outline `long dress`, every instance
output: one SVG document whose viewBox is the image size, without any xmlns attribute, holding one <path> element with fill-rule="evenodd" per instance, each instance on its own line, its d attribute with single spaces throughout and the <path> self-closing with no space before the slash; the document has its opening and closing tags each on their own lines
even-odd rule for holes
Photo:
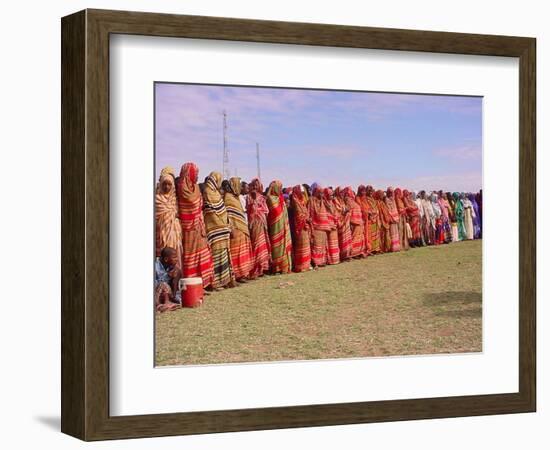
<svg viewBox="0 0 550 450">
<path fill-rule="evenodd" d="M 181 272 L 183 266 L 182 257 L 183 251 L 182 234 L 181 225 L 178 216 L 178 210 L 175 187 L 175 180 L 174 175 L 170 168 L 165 168 L 161 172 L 155 198 L 155 230 L 156 256 L 160 257 L 162 249 L 168 247 L 173 248 L 176 252 L 178 261 L 177 266 Z M 168 191 L 163 193 L 163 186 L 168 183 Z"/>
<path fill-rule="evenodd" d="M 367 199 L 365 186 L 361 185 L 358 189 L 358 193 L 355 199 L 361 210 L 363 218 L 364 225 L 365 239 L 365 254 L 368 255 L 372 253 L 372 242 L 370 234 L 370 216 L 369 212 L 370 208 L 370 205 Z"/>
<path fill-rule="evenodd" d="M 455 215 L 457 223 L 458 233 L 458 240 L 462 241 L 463 240 L 467 239 L 467 235 L 465 227 L 464 216 L 464 208 L 463 203 L 459 196 L 457 192 L 453 193 L 453 198 L 455 202 Z"/>
<path fill-rule="evenodd" d="M 398 226 L 400 246 L 400 250 L 409 250 L 409 239 L 407 235 L 407 211 L 403 199 L 403 195 L 401 189 L 397 188 L 394 193 L 394 199 L 398 214 L 399 218 Z"/>
<path fill-rule="evenodd" d="M 331 191 L 325 190 L 325 196 L 324 200 L 330 225 L 330 229 L 327 234 L 327 265 L 340 264 L 340 252 L 338 236 L 338 220 L 336 211 L 333 200 Z"/>
<path fill-rule="evenodd" d="M 239 177 L 234 177 L 229 180 L 229 191 L 225 192 L 224 196 L 224 200 L 227 211 L 229 225 L 231 230 L 230 241 L 230 246 L 231 264 L 234 274 L 236 280 L 246 279 L 251 276 L 254 268 L 254 260 L 246 214 L 242 206 L 240 199 L 241 181 Z"/>
<path fill-rule="evenodd" d="M 187 163 L 182 166 L 177 183 L 178 214 L 182 230 L 183 249 L 182 254 L 182 274 L 183 278 L 202 277 L 203 287 L 207 288 L 213 284 L 214 279 L 212 255 L 207 241 L 207 237 L 203 215 L 203 199 L 197 182 L 198 174 L 198 167 L 193 163 Z"/>
<path fill-rule="evenodd" d="M 291 225 L 293 248 L 293 271 L 300 272 L 309 271 L 311 267 L 311 251 L 310 244 L 311 236 L 309 211 L 306 205 L 304 196 L 301 191 L 299 185 L 293 189 L 291 200 L 291 208 L 293 212 Z"/>
<path fill-rule="evenodd" d="M 412 236 L 410 242 L 414 247 L 422 246 L 422 238 L 420 224 L 420 212 L 418 207 L 416 203 L 412 198 L 412 194 L 405 190 L 403 193 L 403 198 L 407 216 L 408 221 L 411 231 Z"/>
<path fill-rule="evenodd" d="M 435 238 L 436 220 L 435 214 L 431 200 L 427 198 L 421 199 L 421 203 L 423 210 L 422 229 L 423 233 L 423 237 L 426 245 L 433 245 L 435 242 Z"/>
<path fill-rule="evenodd" d="M 279 181 L 273 181 L 270 185 L 267 194 L 267 205 L 269 210 L 268 217 L 268 227 L 271 246 L 272 266 L 271 268 L 273 273 L 290 273 L 292 265 L 292 242 L 288 217 L 288 213 L 282 193 L 282 183 Z"/>
<path fill-rule="evenodd" d="M 311 257 L 312 264 L 317 267 L 325 266 L 327 262 L 327 235 L 331 228 L 324 200 L 315 196 L 312 196 L 309 201 L 309 211 L 311 220 L 312 232 Z"/>
<path fill-rule="evenodd" d="M 375 194 L 376 201 L 380 219 L 380 231 L 381 251 L 385 253 L 387 252 L 391 252 L 392 243 L 391 241 L 390 228 L 391 216 L 387 206 L 383 199 L 383 191 L 379 190 Z"/>
<path fill-rule="evenodd" d="M 250 193 L 247 197 L 247 206 L 248 220 L 254 260 L 252 276 L 255 277 L 260 276 L 269 271 L 271 259 L 271 248 L 267 223 L 267 215 L 269 211 L 266 202 L 265 198 L 262 193 L 263 190 L 260 186 L 260 189 Z"/>
<path fill-rule="evenodd" d="M 441 209 L 442 215 L 441 217 L 444 234 L 444 243 L 448 243 L 452 241 L 452 235 L 450 221 L 450 217 L 449 213 L 450 207 L 448 202 L 443 196 L 439 196 L 438 201 Z"/>
<path fill-rule="evenodd" d="M 466 232 L 466 240 L 474 240 L 474 228 L 473 221 L 474 213 L 472 204 L 468 198 L 463 198 L 464 216 L 464 224 Z"/>
<path fill-rule="evenodd" d="M 390 223 L 389 227 L 391 243 L 391 252 L 397 252 L 401 250 L 400 237 L 399 227 L 400 219 L 399 215 L 395 201 L 393 197 L 386 197 L 385 202 L 387 206 L 388 211 L 390 215 Z"/>
<path fill-rule="evenodd" d="M 370 250 L 371 254 L 381 253 L 380 230 L 380 220 L 377 202 L 372 195 L 367 195 L 366 199 L 368 203 L 368 231 Z"/>
<path fill-rule="evenodd" d="M 350 212 L 350 224 L 352 237 L 351 252 L 351 257 L 358 257 L 366 255 L 365 239 L 364 222 L 362 212 L 360 207 L 355 200 L 355 196 L 351 188 L 346 188 L 347 192 L 345 197 L 346 205 Z"/>
<path fill-rule="evenodd" d="M 351 247 L 352 239 L 349 212 L 341 193 L 340 188 L 337 188 L 335 192 L 334 204 L 337 220 L 338 239 L 340 252 L 340 261 L 348 260 L 351 256 Z"/>
<path fill-rule="evenodd" d="M 204 218 L 206 227 L 207 237 L 212 253 L 214 272 L 214 277 L 213 288 L 219 288 L 223 287 L 234 281 L 234 274 L 231 266 L 230 251 L 230 231 L 227 210 L 221 195 L 220 190 L 222 175 L 217 172 L 212 172 L 207 178 L 205 182 L 205 189 L 203 195 L 205 204 L 204 213 Z"/>
</svg>

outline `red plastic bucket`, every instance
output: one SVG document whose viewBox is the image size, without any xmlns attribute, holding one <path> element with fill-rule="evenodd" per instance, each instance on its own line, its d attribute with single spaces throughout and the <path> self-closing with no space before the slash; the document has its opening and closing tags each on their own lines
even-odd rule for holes
<svg viewBox="0 0 550 450">
<path fill-rule="evenodd" d="M 180 279 L 180 285 L 182 304 L 183 307 L 197 307 L 201 305 L 203 301 L 204 295 L 202 280 L 199 276 L 195 278 L 184 278 Z"/>
</svg>

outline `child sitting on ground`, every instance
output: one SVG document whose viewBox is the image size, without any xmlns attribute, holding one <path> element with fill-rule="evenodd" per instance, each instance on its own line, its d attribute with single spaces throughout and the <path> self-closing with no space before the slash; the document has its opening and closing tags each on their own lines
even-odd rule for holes
<svg viewBox="0 0 550 450">
<path fill-rule="evenodd" d="M 178 288 L 179 281 L 181 277 L 181 272 L 177 266 L 177 253 L 175 249 L 170 247 L 166 247 L 162 249 L 160 257 L 157 257 L 155 261 L 155 306 L 157 311 L 161 312 L 174 310 L 179 307 L 181 300 L 181 295 Z"/>
</svg>

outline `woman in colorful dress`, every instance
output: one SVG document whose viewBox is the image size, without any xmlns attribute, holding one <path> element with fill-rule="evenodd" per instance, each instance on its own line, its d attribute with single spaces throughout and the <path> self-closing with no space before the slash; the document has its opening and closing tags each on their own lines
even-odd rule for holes
<svg viewBox="0 0 550 450">
<path fill-rule="evenodd" d="M 397 210 L 399 219 L 398 224 L 399 237 L 400 243 L 400 248 L 403 250 L 409 250 L 409 238 L 407 232 L 407 213 L 405 205 L 403 199 L 403 194 L 400 188 L 396 188 L 394 192 L 394 197 L 395 203 Z"/>
<path fill-rule="evenodd" d="M 198 167 L 192 162 L 187 162 L 181 168 L 180 175 L 176 184 L 179 220 L 181 225 L 183 246 L 182 257 L 182 276 L 186 278 L 201 277 L 204 288 L 211 288 L 214 280 L 212 255 L 208 244 L 203 214 L 203 198 L 199 187 L 197 183 L 199 171 Z"/>
<path fill-rule="evenodd" d="M 251 242 L 253 251 L 254 264 L 253 265 L 252 277 L 262 276 L 269 271 L 271 260 L 271 248 L 267 223 L 267 216 L 269 212 L 263 192 L 263 187 L 259 179 L 255 178 L 249 183 L 249 192 L 246 203 Z"/>
<path fill-rule="evenodd" d="M 403 199 L 406 210 L 407 218 L 411 231 L 412 236 L 409 244 L 413 247 L 418 247 L 422 246 L 422 239 L 420 223 L 420 212 L 418 207 L 413 196 L 414 193 L 409 192 L 408 190 L 403 190 Z"/>
<path fill-rule="evenodd" d="M 388 187 L 386 191 L 386 196 L 385 201 L 388 211 L 390 215 L 390 228 L 391 248 L 389 251 L 393 252 L 397 252 L 401 250 L 400 238 L 399 229 L 399 215 L 395 201 L 393 189 L 392 187 Z"/>
<path fill-rule="evenodd" d="M 468 197 L 468 198 L 471 204 L 472 204 L 473 220 L 474 239 L 479 239 L 481 233 L 479 208 L 477 203 L 475 194 L 469 192 Z"/>
<path fill-rule="evenodd" d="M 203 195 L 204 199 L 204 217 L 206 228 L 208 242 L 212 252 L 214 272 L 214 278 L 213 287 L 216 289 L 235 286 L 234 275 L 231 265 L 230 252 L 230 231 L 227 212 L 220 190 L 222 182 L 222 175 L 218 172 L 211 172 L 205 182 L 205 186 Z"/>
<path fill-rule="evenodd" d="M 346 187 L 344 193 L 346 205 L 349 211 L 351 232 L 352 236 L 351 253 L 351 258 L 360 258 L 366 256 L 365 237 L 364 223 L 362 211 L 355 199 L 355 195 L 351 187 Z"/>
<path fill-rule="evenodd" d="M 442 214 L 441 218 L 443 227 L 444 235 L 444 242 L 449 244 L 452 240 L 452 235 L 450 221 L 450 206 L 442 190 L 440 190 L 438 194 L 438 202 L 440 206 Z"/>
<path fill-rule="evenodd" d="M 437 194 L 433 191 L 430 196 L 430 200 L 432 204 L 432 208 L 434 213 L 435 218 L 434 239 L 434 244 L 437 245 L 443 244 L 445 241 L 443 226 L 442 216 L 443 214 L 439 203 Z"/>
<path fill-rule="evenodd" d="M 251 277 L 254 266 L 254 260 L 246 214 L 242 206 L 240 197 L 242 184 L 239 177 L 232 177 L 229 181 L 228 190 L 224 195 L 224 201 L 227 212 L 230 231 L 230 247 L 231 265 L 236 281 L 244 282 Z"/>
<path fill-rule="evenodd" d="M 291 225 L 293 248 L 293 271 L 300 272 L 309 271 L 311 267 L 311 251 L 310 247 L 311 235 L 311 226 L 309 212 L 305 202 L 305 197 L 302 191 L 302 187 L 298 185 L 293 188 L 291 196 L 292 221 Z"/>
<path fill-rule="evenodd" d="M 371 254 L 370 230 L 369 229 L 369 212 L 370 206 L 367 200 L 366 191 L 366 187 L 363 185 L 359 185 L 357 190 L 357 194 L 355 199 L 361 210 L 363 217 L 365 236 L 365 254 L 367 255 Z"/>
<path fill-rule="evenodd" d="M 391 217 L 384 199 L 384 191 L 378 189 L 373 195 L 376 201 L 380 220 L 380 248 L 382 253 L 391 252 L 391 246 L 390 225 Z"/>
<path fill-rule="evenodd" d="M 444 194 L 449 206 L 449 217 L 451 229 L 451 242 L 456 242 L 459 240 L 458 235 L 458 226 L 456 218 L 455 210 L 456 204 L 452 195 L 449 191 Z"/>
<path fill-rule="evenodd" d="M 370 254 L 376 254 L 381 252 L 380 232 L 380 220 L 377 202 L 373 195 L 375 190 L 369 184 L 366 188 L 366 200 L 368 204 L 368 215 L 367 230 L 368 240 L 370 247 Z"/>
<path fill-rule="evenodd" d="M 458 235 L 458 240 L 462 241 L 463 240 L 467 239 L 466 230 L 464 220 L 464 209 L 462 201 L 458 192 L 453 192 L 453 198 L 455 205 L 455 210 L 454 210 L 457 223 Z"/>
<path fill-rule="evenodd" d="M 271 182 L 266 195 L 266 201 L 269 211 L 267 220 L 271 247 L 272 265 L 271 269 L 273 273 L 289 273 L 292 266 L 292 243 L 287 208 L 283 197 L 281 181 L 276 180 Z"/>
<path fill-rule="evenodd" d="M 433 245 L 435 241 L 435 226 L 436 228 L 435 215 L 431 199 L 429 198 L 424 190 L 420 191 L 421 206 L 423 210 L 422 226 L 422 230 L 424 241 L 426 245 Z"/>
<path fill-rule="evenodd" d="M 351 256 L 351 249 L 352 237 L 351 232 L 349 211 L 345 203 L 343 191 L 340 187 L 336 187 L 334 195 L 334 204 L 337 220 L 338 239 L 340 252 L 340 260 L 341 262 L 350 260 Z"/>
<path fill-rule="evenodd" d="M 312 265 L 316 268 L 325 266 L 327 262 L 327 238 L 331 227 L 325 203 L 323 199 L 323 189 L 316 183 L 312 183 L 312 196 L 309 201 L 309 212 L 311 221 L 312 231 L 311 257 Z"/>
<path fill-rule="evenodd" d="M 178 216 L 178 207 L 177 203 L 174 170 L 170 167 L 162 169 L 156 191 L 155 200 L 155 229 L 156 257 L 160 257 L 162 250 L 168 247 L 174 249 L 176 257 L 177 267 L 181 272 L 183 266 L 182 261 L 183 251 L 182 234 L 181 225 Z"/>
<path fill-rule="evenodd" d="M 340 252 L 338 236 L 338 216 L 333 197 L 333 191 L 329 188 L 325 188 L 323 193 L 325 205 L 327 212 L 330 226 L 330 230 L 327 234 L 327 265 L 340 264 Z"/>
</svg>

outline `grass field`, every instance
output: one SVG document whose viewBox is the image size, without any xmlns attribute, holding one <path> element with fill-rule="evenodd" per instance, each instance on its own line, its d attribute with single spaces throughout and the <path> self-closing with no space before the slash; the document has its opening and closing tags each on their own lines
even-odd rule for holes
<svg viewBox="0 0 550 450">
<path fill-rule="evenodd" d="M 156 315 L 156 365 L 170 365 L 313 359 L 468 352 L 482 351 L 482 241 L 467 241 L 442 246 L 428 247 L 392 254 L 386 254 L 327 267 L 306 273 L 264 277 L 236 288 L 214 293 L 206 298 L 202 307 L 193 309 L 186 308 Z"/>
</svg>

